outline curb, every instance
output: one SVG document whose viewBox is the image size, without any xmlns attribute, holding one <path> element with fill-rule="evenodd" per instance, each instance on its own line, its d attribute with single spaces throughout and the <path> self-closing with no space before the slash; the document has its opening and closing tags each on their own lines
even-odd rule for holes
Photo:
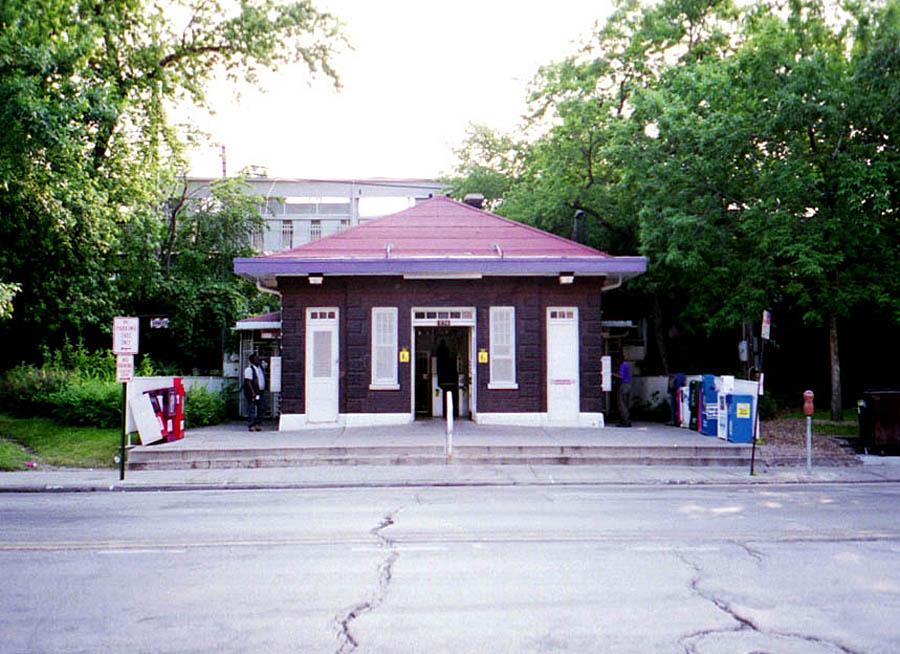
<svg viewBox="0 0 900 654">
<path fill-rule="evenodd" d="M 524 481 L 506 480 L 434 481 L 360 482 L 260 483 L 238 482 L 128 485 L 124 484 L 98 485 L 21 485 L 0 487 L 0 494 L 51 494 L 165 492 L 291 490 L 320 490 L 362 488 L 436 488 L 521 487 L 618 487 L 625 488 L 648 487 L 730 487 L 785 486 L 876 485 L 899 484 L 900 480 L 890 479 L 804 480 L 764 480 L 755 478 L 737 480 L 688 480 L 620 481 L 552 481 L 534 480 Z"/>
</svg>

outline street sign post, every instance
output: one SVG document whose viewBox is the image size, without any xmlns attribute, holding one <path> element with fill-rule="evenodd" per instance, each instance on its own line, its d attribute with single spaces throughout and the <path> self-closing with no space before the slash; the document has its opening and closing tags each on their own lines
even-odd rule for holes
<svg viewBox="0 0 900 654">
<path fill-rule="evenodd" d="M 133 355 L 139 353 L 139 319 L 136 317 L 115 317 L 113 324 L 113 352 L 116 354 L 128 354 Z"/>
<path fill-rule="evenodd" d="M 134 355 L 130 354 L 117 354 L 116 377 L 116 381 L 120 383 L 126 383 L 132 381 L 134 374 Z"/>
<path fill-rule="evenodd" d="M 133 379 L 134 373 L 134 355 L 139 353 L 139 317 L 114 317 L 113 324 L 113 351 L 117 356 L 117 382 L 122 383 L 122 423 L 119 458 L 120 480 L 124 480 L 126 460 L 127 383 Z"/>
</svg>

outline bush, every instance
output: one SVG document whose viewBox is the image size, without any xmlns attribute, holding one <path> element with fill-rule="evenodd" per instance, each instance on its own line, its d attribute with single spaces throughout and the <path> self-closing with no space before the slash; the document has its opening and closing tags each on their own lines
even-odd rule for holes
<svg viewBox="0 0 900 654">
<path fill-rule="evenodd" d="M 59 371 L 69 371 L 75 373 L 79 376 L 95 379 L 111 380 L 115 379 L 116 367 L 116 357 L 110 349 L 90 351 L 81 343 L 74 345 L 67 341 L 62 348 L 52 352 L 45 349 L 43 353 L 43 369 L 47 369 Z"/>
<path fill-rule="evenodd" d="M 776 418 L 779 410 L 779 404 L 775 397 L 769 392 L 759 397 L 759 404 L 758 408 L 760 420 Z"/>
<path fill-rule="evenodd" d="M 9 413 L 19 417 L 31 417 L 45 415 L 51 411 L 54 405 L 50 398 L 75 380 L 75 374 L 64 370 L 38 368 L 28 365 L 21 365 L 7 371 L 0 379 L 0 407 Z"/>
<path fill-rule="evenodd" d="M 218 424 L 227 420 L 228 415 L 226 394 L 222 391 L 209 391 L 205 387 L 198 385 L 190 388 L 187 392 L 185 400 L 185 427 L 190 428 Z"/>
<path fill-rule="evenodd" d="M 99 427 L 115 427 L 121 424 L 121 386 L 113 381 L 85 378 L 75 378 L 63 388 L 51 394 L 48 399 L 52 406 L 51 413 L 55 419 L 66 424 Z"/>
</svg>

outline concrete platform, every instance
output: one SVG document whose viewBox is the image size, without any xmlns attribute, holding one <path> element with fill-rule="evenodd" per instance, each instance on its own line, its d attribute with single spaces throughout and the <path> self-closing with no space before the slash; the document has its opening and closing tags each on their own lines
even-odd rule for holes
<svg viewBox="0 0 900 654">
<path fill-rule="evenodd" d="M 418 421 L 409 425 L 291 431 L 249 432 L 240 424 L 190 430 L 182 441 L 131 448 L 127 464 L 130 470 L 161 470 L 286 467 L 329 465 L 622 465 L 730 466 L 749 465 L 750 447 L 659 424 L 637 424 L 631 428 L 535 428 L 477 425 L 468 421 L 457 422 L 454 431 L 452 457 L 445 454 L 445 427 L 442 421 Z"/>
</svg>

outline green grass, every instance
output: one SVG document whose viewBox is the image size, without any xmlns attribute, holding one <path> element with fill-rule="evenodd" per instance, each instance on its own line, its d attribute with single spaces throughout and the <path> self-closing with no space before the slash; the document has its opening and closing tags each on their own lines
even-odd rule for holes
<svg viewBox="0 0 900 654">
<path fill-rule="evenodd" d="M 821 409 L 815 411 L 813 417 L 814 424 L 817 422 L 830 422 L 830 409 Z M 856 425 L 857 417 L 857 413 L 855 408 L 845 408 L 843 412 L 844 419 L 843 423 L 831 423 L 834 424 L 840 424 L 852 422 Z M 805 420 L 805 415 L 801 409 L 794 411 L 779 413 L 778 418 L 787 419 L 801 419 Z"/>
<path fill-rule="evenodd" d="M 845 410 L 844 415 L 845 420 L 838 422 L 834 422 L 830 420 L 830 411 L 826 409 L 815 412 L 813 418 L 813 433 L 817 435 L 823 435 L 836 436 L 842 438 L 854 438 L 859 436 L 859 426 L 855 411 Z M 796 420 L 805 422 L 806 417 L 801 410 L 779 414 L 778 419 Z"/>
<path fill-rule="evenodd" d="M 78 427 L 62 425 L 50 419 L 42 418 L 19 419 L 6 415 L 0 414 L 0 445 L 22 446 L 18 449 L 25 454 L 21 462 L 31 460 L 48 465 L 70 467 L 113 467 L 120 439 L 120 430 L 115 428 Z M 20 468 L 2 468 L 8 457 L 11 465 L 16 463 L 20 455 L 3 446 L 0 450 L 0 469 L 22 469 Z M 25 448 L 30 452 L 25 452 L 20 448 Z"/>
<path fill-rule="evenodd" d="M 859 427 L 857 423 L 847 421 L 838 423 L 822 421 L 817 423 L 814 419 L 813 424 L 813 433 L 819 435 L 826 435 L 837 436 L 843 438 L 853 438 L 859 436 Z"/>
<path fill-rule="evenodd" d="M 25 450 L 18 444 L 5 440 L 0 439 L 0 471 L 14 471 L 27 469 L 26 462 L 35 458 Z"/>
</svg>

